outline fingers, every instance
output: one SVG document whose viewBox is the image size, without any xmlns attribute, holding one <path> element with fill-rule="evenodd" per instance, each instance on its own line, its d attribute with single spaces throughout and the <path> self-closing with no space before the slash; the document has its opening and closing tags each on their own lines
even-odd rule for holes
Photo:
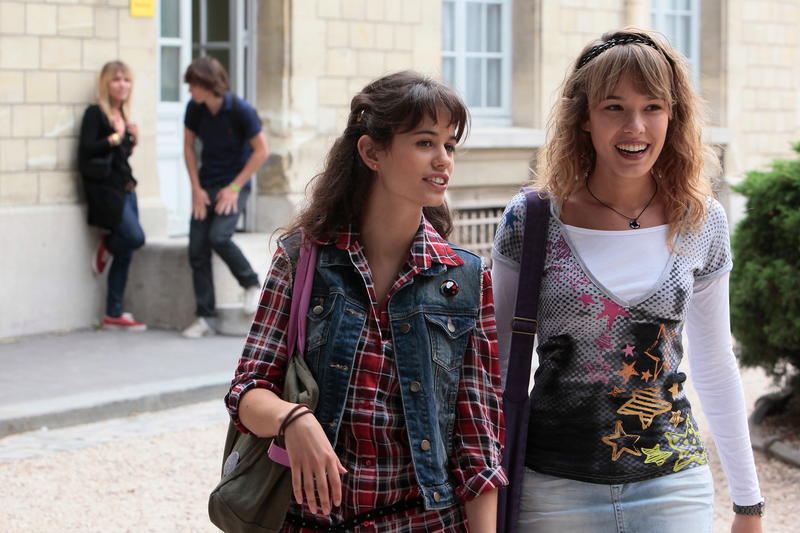
<svg viewBox="0 0 800 533">
<path fill-rule="evenodd" d="M 206 210 L 205 205 L 201 204 L 193 204 L 193 217 L 197 220 L 204 220 L 206 217 Z"/>
<path fill-rule="evenodd" d="M 302 504 L 304 500 L 303 496 L 302 477 L 301 468 L 295 467 L 291 469 L 292 480 L 292 484 L 294 499 L 300 504 Z"/>
<path fill-rule="evenodd" d="M 336 472 L 331 469 L 327 470 L 328 478 L 328 484 L 330 488 L 330 494 L 332 502 L 332 505 L 337 507 L 341 505 L 342 495 L 340 475 L 346 473 L 346 471 L 337 458 L 336 461 Z"/>
<path fill-rule="evenodd" d="M 317 499 L 314 490 L 314 474 L 310 472 L 303 472 L 303 486 L 305 493 L 305 500 L 307 505 L 309 509 L 312 513 L 317 513 Z"/>
</svg>

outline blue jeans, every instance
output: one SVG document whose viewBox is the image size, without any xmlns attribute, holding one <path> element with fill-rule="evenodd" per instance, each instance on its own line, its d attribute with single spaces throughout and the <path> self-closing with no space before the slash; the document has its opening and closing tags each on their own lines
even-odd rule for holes
<svg viewBox="0 0 800 533">
<path fill-rule="evenodd" d="M 714 515 L 713 510 L 714 490 L 710 469 L 705 465 L 660 477 L 638 482 L 614 485 L 594 484 L 546 475 L 526 468 L 519 524 L 519 531 L 523 533 L 556 533 L 569 532 L 622 533 L 654 532 L 663 533 L 712 533 Z"/>
<path fill-rule="evenodd" d="M 211 261 L 213 249 L 226 264 L 240 285 L 244 288 L 260 285 L 257 275 L 244 255 L 236 244 L 232 241 L 239 215 L 244 210 L 250 190 L 244 189 L 239 192 L 237 207 L 238 212 L 227 215 L 220 215 L 214 212 L 216 196 L 222 187 L 216 186 L 204 188 L 212 205 L 207 206 L 206 219 L 198 220 L 192 217 L 190 224 L 189 245 L 189 259 L 192 270 L 194 290 L 197 304 L 196 315 L 200 317 L 211 317 L 215 315 L 215 299 Z"/>
<path fill-rule="evenodd" d="M 144 245 L 145 237 L 138 218 L 138 204 L 135 192 L 127 192 L 125 200 L 121 220 L 118 224 L 105 239 L 105 245 L 113 257 L 108 276 L 108 287 L 106 305 L 106 315 L 110 317 L 119 317 L 123 311 L 123 297 L 128 277 L 128 273 L 133 251 Z"/>
</svg>

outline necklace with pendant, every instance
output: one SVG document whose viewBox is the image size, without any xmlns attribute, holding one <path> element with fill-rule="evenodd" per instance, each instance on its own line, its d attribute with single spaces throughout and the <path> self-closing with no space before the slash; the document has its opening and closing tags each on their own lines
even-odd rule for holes
<svg viewBox="0 0 800 533">
<path fill-rule="evenodd" d="M 629 217 L 601 200 L 592 192 L 589 186 L 589 177 L 587 176 L 585 184 L 587 191 L 598 203 L 619 215 L 628 220 L 628 224 L 631 229 L 639 229 L 641 226 L 638 220 L 649 206 L 655 197 L 658 191 L 658 183 L 654 180 L 655 189 L 652 195 L 640 212 L 634 217 Z"/>
</svg>

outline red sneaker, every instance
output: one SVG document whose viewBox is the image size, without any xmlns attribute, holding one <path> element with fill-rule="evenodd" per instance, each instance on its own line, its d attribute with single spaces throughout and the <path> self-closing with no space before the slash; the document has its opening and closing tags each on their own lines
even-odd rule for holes
<svg viewBox="0 0 800 533">
<path fill-rule="evenodd" d="M 148 327 L 143 323 L 137 322 L 130 313 L 124 313 L 119 317 L 113 317 L 105 316 L 103 320 L 103 329 L 113 329 L 131 331 L 145 331 Z"/>
<path fill-rule="evenodd" d="M 91 265 L 93 272 L 97 275 L 103 274 L 110 264 L 113 259 L 113 257 L 106 247 L 104 238 L 101 238 L 98 243 L 97 247 L 92 259 Z"/>
</svg>

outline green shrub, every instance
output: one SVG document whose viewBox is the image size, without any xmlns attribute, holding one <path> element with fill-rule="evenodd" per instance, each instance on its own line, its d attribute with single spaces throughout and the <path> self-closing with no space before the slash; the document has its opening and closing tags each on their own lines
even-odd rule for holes
<svg viewBox="0 0 800 533">
<path fill-rule="evenodd" d="M 744 366 L 760 366 L 777 380 L 783 377 L 788 381 L 800 368 L 800 157 L 794 160 L 780 160 L 773 162 L 769 171 L 751 171 L 744 181 L 733 189 L 747 198 L 746 216 L 737 226 L 733 235 L 734 268 L 731 277 L 731 312 L 732 330 L 737 342 L 737 355 Z M 800 142 L 792 147 L 800 155 Z M 794 387 L 800 385 L 800 380 L 794 379 Z"/>
</svg>

